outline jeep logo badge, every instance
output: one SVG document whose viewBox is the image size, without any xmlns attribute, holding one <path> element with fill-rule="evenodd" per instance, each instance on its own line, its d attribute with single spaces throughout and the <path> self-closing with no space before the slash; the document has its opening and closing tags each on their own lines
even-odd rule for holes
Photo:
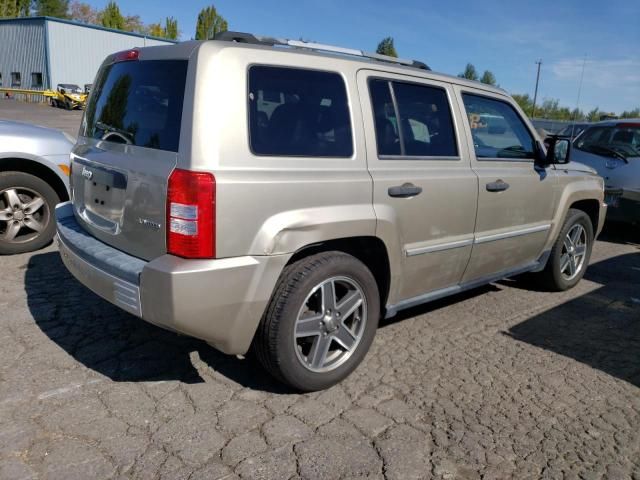
<svg viewBox="0 0 640 480">
<path fill-rule="evenodd" d="M 91 179 L 93 175 L 93 172 L 89 170 L 85 167 L 83 167 L 82 172 L 81 171 L 82 176 L 88 180 L 92 180 Z"/>
</svg>

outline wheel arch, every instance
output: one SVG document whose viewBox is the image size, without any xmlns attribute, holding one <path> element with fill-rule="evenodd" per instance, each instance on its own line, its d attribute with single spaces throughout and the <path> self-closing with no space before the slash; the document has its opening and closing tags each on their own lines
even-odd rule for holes
<svg viewBox="0 0 640 480">
<path fill-rule="evenodd" d="M 67 187 L 65 183 L 62 179 L 53 169 L 39 161 L 26 158 L 10 157 L 12 158 L 0 158 L 0 172 L 19 172 L 33 175 L 48 183 L 55 191 L 61 201 L 65 201 L 69 200 L 69 195 Z"/>
<path fill-rule="evenodd" d="M 600 202 L 596 199 L 585 199 L 573 202 L 569 207 L 569 209 L 574 209 L 582 211 L 588 215 L 591 221 L 594 235 L 595 235 L 599 224 L 600 206 Z"/>
<path fill-rule="evenodd" d="M 367 266 L 373 275 L 377 283 L 380 297 L 380 305 L 382 310 L 385 307 L 390 290 L 391 278 L 391 273 L 389 257 L 387 249 L 384 243 L 380 238 L 373 236 L 357 236 L 328 240 L 308 245 L 299 249 L 292 255 L 287 264 L 290 264 L 308 256 L 319 253 L 329 251 L 339 251 L 351 255 L 359 260 Z"/>
</svg>

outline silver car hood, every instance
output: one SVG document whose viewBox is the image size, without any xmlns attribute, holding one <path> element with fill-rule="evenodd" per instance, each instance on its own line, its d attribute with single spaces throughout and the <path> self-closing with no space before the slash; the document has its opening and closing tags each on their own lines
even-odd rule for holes
<svg viewBox="0 0 640 480">
<path fill-rule="evenodd" d="M 0 157 L 4 151 L 8 153 L 24 152 L 39 156 L 64 154 L 68 155 L 74 143 L 72 137 L 65 135 L 62 131 L 50 128 L 43 127 L 27 123 L 5 120 L 0 119 Z"/>
</svg>

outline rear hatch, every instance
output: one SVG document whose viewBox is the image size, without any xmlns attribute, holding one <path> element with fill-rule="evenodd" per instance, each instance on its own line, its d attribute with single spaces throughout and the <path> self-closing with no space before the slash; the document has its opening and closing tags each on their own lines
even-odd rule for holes
<svg viewBox="0 0 640 480">
<path fill-rule="evenodd" d="M 78 142 L 72 153 L 72 199 L 76 216 L 83 227 L 100 240 L 118 249 L 143 259 L 150 260 L 166 253 L 166 199 L 168 179 L 177 162 L 188 59 L 158 59 L 158 55 L 145 55 L 145 49 L 118 53 L 108 58 L 97 75 L 83 121 Z M 158 47 L 174 49 L 179 47 Z"/>
</svg>

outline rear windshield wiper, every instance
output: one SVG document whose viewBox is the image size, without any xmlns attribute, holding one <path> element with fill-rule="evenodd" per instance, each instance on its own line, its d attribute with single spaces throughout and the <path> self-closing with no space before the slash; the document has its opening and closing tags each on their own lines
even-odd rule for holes
<svg viewBox="0 0 640 480">
<path fill-rule="evenodd" d="M 106 141 L 110 137 L 114 137 L 118 138 L 123 141 L 117 143 L 134 144 L 134 137 L 132 133 L 126 130 L 122 129 L 112 126 L 100 121 L 95 122 L 95 127 L 105 132 L 101 139 Z"/>
<path fill-rule="evenodd" d="M 628 163 L 627 157 L 620 152 L 605 146 L 592 144 L 594 145 L 589 145 L 584 147 L 584 149 L 593 153 L 602 155 L 611 156 L 622 160 L 626 163 Z"/>
</svg>

